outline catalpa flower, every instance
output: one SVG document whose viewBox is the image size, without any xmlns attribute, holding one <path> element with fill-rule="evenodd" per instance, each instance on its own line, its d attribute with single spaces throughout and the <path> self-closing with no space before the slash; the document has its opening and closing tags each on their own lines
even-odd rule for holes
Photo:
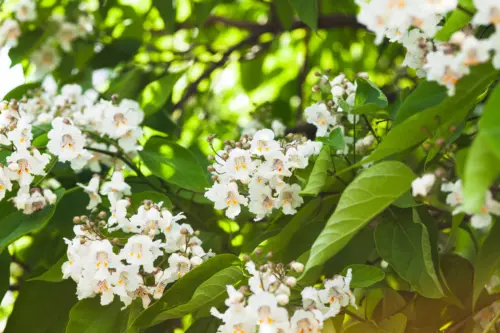
<svg viewBox="0 0 500 333">
<path fill-rule="evenodd" d="M 216 209 L 226 209 L 226 216 L 230 218 L 236 217 L 241 211 L 241 205 L 247 206 L 248 202 L 248 199 L 238 193 L 238 185 L 234 182 L 230 182 L 226 184 L 213 183 L 215 184 L 205 193 L 205 197 L 214 202 Z"/>
</svg>

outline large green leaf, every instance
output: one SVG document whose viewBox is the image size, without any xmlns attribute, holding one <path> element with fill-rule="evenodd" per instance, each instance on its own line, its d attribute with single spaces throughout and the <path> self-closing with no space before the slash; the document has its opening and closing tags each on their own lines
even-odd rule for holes
<svg viewBox="0 0 500 333">
<path fill-rule="evenodd" d="M 403 101 L 396 115 L 393 126 L 401 123 L 415 114 L 440 104 L 447 96 L 446 88 L 433 81 L 424 81 L 418 85 L 414 91 Z"/>
<path fill-rule="evenodd" d="M 396 314 L 391 317 L 384 320 L 379 324 L 379 328 L 380 332 L 385 333 L 401 333 L 405 332 L 405 330 L 407 322 L 407 318 L 404 314 L 400 313 L 399 313 L 397 314 Z"/>
<path fill-rule="evenodd" d="M 184 72 L 177 72 L 175 73 L 168 73 L 162 77 L 150 83 L 145 87 L 140 96 L 140 104 L 145 113 L 146 116 L 150 115 L 157 112 L 161 108 L 165 105 L 169 99 L 171 95 L 174 86 L 178 79 L 182 76 Z"/>
<path fill-rule="evenodd" d="M 139 153 L 146 166 L 157 176 L 162 178 L 166 181 L 185 189 L 197 192 L 204 192 L 205 188 L 209 186 L 205 171 L 204 171 L 194 155 L 190 151 L 175 143 L 160 137 L 153 137 L 148 141 L 143 150 Z"/>
<path fill-rule="evenodd" d="M 154 325 L 166 320 L 174 318 L 180 318 L 203 308 L 208 308 L 221 305 L 227 297 L 226 285 L 237 285 L 244 277 L 240 268 L 234 267 L 228 267 L 216 273 L 196 288 L 196 289 L 190 301 L 186 303 L 160 313 L 154 318 L 151 324 Z"/>
<path fill-rule="evenodd" d="M 133 38 L 121 38 L 113 40 L 110 44 L 105 45 L 103 49 L 94 57 L 91 64 L 93 68 L 115 67 L 117 63 L 131 59 L 137 52 L 141 45 L 141 41 L 137 39 Z M 133 83 L 131 80 L 129 83 Z"/>
<path fill-rule="evenodd" d="M 30 280 L 37 280 L 51 282 L 59 282 L 63 281 L 62 264 L 68 260 L 66 255 L 64 255 L 50 268 L 45 272 L 43 274 L 32 279 Z"/>
<path fill-rule="evenodd" d="M 366 265 L 360 264 L 354 264 L 348 266 L 343 270 L 341 274 L 344 275 L 346 274 L 348 269 L 352 269 L 352 275 L 353 277 L 351 283 L 351 287 L 356 288 L 365 288 L 370 286 L 384 279 L 385 275 L 384 271 L 377 267 L 373 266 Z"/>
<path fill-rule="evenodd" d="M 29 281 L 24 283 L 21 288 L 12 313 L 9 317 L 5 331 L 5 333 L 25 333 L 29 332 L 46 333 L 57 333 L 64 332 L 64 328 L 67 321 L 71 307 L 78 301 L 75 292 L 76 284 L 70 280 L 59 283 L 53 283 L 41 281 Z"/>
<path fill-rule="evenodd" d="M 332 165 L 332 161 L 331 150 L 329 146 L 324 146 L 321 151 L 316 160 L 313 168 L 310 174 L 309 178 L 305 187 L 300 194 L 305 195 L 309 195 L 314 196 L 318 195 L 327 184 L 328 170 Z"/>
<path fill-rule="evenodd" d="M 123 325 L 126 323 L 129 309 L 122 311 L 123 304 L 117 298 L 110 304 L 103 307 L 100 303 L 100 296 L 88 299 L 84 299 L 75 304 L 71 310 L 69 316 L 69 321 L 66 328 L 66 333 L 121 333 Z"/>
<path fill-rule="evenodd" d="M 8 251 L 3 251 L 5 252 L 0 253 L 0 299 L 3 299 L 3 297 L 9 288 L 10 282 L 10 269 L 11 257 Z"/>
<path fill-rule="evenodd" d="M 9 91 L 2 99 L 8 101 L 12 99 L 20 100 L 22 97 L 26 95 L 29 90 L 38 88 L 41 86 L 41 82 L 35 82 L 31 83 L 28 83 L 20 85 Z"/>
<path fill-rule="evenodd" d="M 52 205 L 48 205 L 40 211 L 25 216 L 22 211 L 16 211 L 0 219 L 0 225 L 2 226 L 0 229 L 0 253 L 12 242 L 24 235 L 28 234 L 28 233 L 37 231 L 43 228 L 48 222 L 56 210 L 56 206 L 63 195 L 63 190 L 56 190 L 57 202 Z"/>
<path fill-rule="evenodd" d="M 472 17 L 467 13 L 466 13 L 460 9 L 455 9 L 448 17 L 443 27 L 439 30 L 435 36 L 435 39 L 446 42 L 450 39 L 454 32 L 458 31 L 464 27 L 470 22 Z"/>
<path fill-rule="evenodd" d="M 186 304 L 190 302 L 194 295 L 196 288 L 215 274 L 227 268 L 240 263 L 240 260 L 235 256 L 231 254 L 222 254 L 211 258 L 195 269 L 188 273 L 166 290 L 160 300 L 156 302 L 139 314 L 133 323 L 131 327 L 143 328 L 152 326 L 156 317 L 167 311 Z"/>
<path fill-rule="evenodd" d="M 498 246 L 498 241 L 500 238 L 500 223 L 496 220 L 486 238 L 483 242 L 479 250 L 474 266 L 473 304 L 475 304 L 484 288 L 497 268 L 500 267 L 500 246 Z"/>
<path fill-rule="evenodd" d="M 174 33 L 175 29 L 176 6 L 177 1 L 173 0 L 153 0 L 153 4 L 158 10 L 162 19 L 163 19 L 167 33 Z"/>
<path fill-rule="evenodd" d="M 354 106 L 351 111 L 352 113 L 359 114 L 363 114 L 377 111 L 377 110 L 386 108 L 388 106 L 388 102 L 387 98 L 380 89 L 371 82 L 359 76 L 356 80 L 357 87 L 356 89 L 355 102 Z"/>
<path fill-rule="evenodd" d="M 276 0 L 275 2 L 276 6 L 275 6 L 278 17 L 280 21 L 285 29 L 290 29 L 292 25 L 294 18 L 294 13 L 290 3 L 289 0 Z"/>
<path fill-rule="evenodd" d="M 377 250 L 382 258 L 390 264 L 398 274 L 401 277 L 408 282 L 418 292 L 424 296 L 430 298 L 439 298 L 443 296 L 443 292 L 434 265 L 429 234 L 425 226 L 421 223 L 413 223 L 412 218 L 411 209 L 406 212 L 397 211 L 398 214 L 391 219 L 387 219 L 378 225 L 375 230 L 375 239 Z"/>
<path fill-rule="evenodd" d="M 318 5 L 317 0 L 310 0 L 306 1 L 302 0 L 290 0 L 291 5 L 295 10 L 300 19 L 313 30 L 316 30 L 318 26 Z"/>
<path fill-rule="evenodd" d="M 457 86 L 455 95 L 447 98 L 441 103 L 413 115 L 397 126 L 393 127 L 374 152 L 361 162 L 361 164 L 377 161 L 403 151 L 420 143 L 426 139 L 429 133 L 442 126 L 449 126 L 453 121 L 453 115 L 464 110 L 471 110 L 476 103 L 477 97 L 483 93 L 494 79 L 498 77 L 498 71 L 496 71 L 488 64 L 473 67 L 471 74 L 460 80 Z M 421 130 L 425 127 L 425 131 Z"/>
<path fill-rule="evenodd" d="M 340 251 L 349 241 L 358 232 L 373 218 L 409 189 L 411 182 L 415 177 L 412 171 L 401 162 L 382 162 L 371 167 L 359 175 L 346 189 L 342 195 L 334 213 L 312 247 L 310 257 L 306 267 L 306 271 L 302 278 L 313 268 L 323 265 L 326 261 Z"/>
<path fill-rule="evenodd" d="M 498 111 L 500 107 L 500 85 L 498 85 L 491 94 L 485 106 L 483 114 L 479 124 L 480 126 L 479 134 L 475 139 L 468 153 L 464 171 L 464 194 L 467 200 L 464 203 L 466 208 L 472 211 L 478 211 L 484 203 L 486 191 L 493 181 L 498 175 L 500 171 L 499 163 L 500 159 L 500 148 L 498 143 L 500 142 L 500 116 Z"/>
<path fill-rule="evenodd" d="M 475 139 L 469 151 L 465 165 L 463 181 L 464 191 L 464 205 L 467 211 L 472 212 L 479 212 L 485 203 L 486 193 L 489 187 L 500 173 L 500 159 L 491 151 L 490 146 L 485 136 L 481 132 Z"/>
</svg>

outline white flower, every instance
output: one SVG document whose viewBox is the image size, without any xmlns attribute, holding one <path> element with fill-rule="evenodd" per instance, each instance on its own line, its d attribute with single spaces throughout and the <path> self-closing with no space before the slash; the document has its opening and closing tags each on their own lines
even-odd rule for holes
<svg viewBox="0 0 500 333">
<path fill-rule="evenodd" d="M 91 242 L 89 250 L 89 254 L 87 257 L 88 262 L 86 264 L 86 268 L 93 272 L 93 278 L 94 278 L 100 281 L 107 279 L 111 274 L 109 270 L 111 268 L 117 268 L 119 264 L 118 258 L 114 253 L 111 243 L 107 240 L 96 240 Z"/>
<path fill-rule="evenodd" d="M 498 29 L 489 37 L 488 41 L 490 45 L 490 49 L 494 51 L 494 55 L 492 61 L 493 65 L 496 69 L 500 69 L 500 29 Z"/>
<path fill-rule="evenodd" d="M 275 200 L 272 196 L 272 189 L 268 186 L 261 186 L 259 187 L 253 187 L 250 193 L 250 197 L 249 210 L 256 215 L 254 220 L 257 221 L 272 213 L 272 212 L 275 207 Z"/>
<path fill-rule="evenodd" d="M 290 320 L 291 324 L 291 333 L 321 332 L 323 327 L 323 316 L 318 310 L 314 310 L 308 311 L 301 309 L 296 310 Z"/>
<path fill-rule="evenodd" d="M 472 23 L 479 25 L 487 25 L 492 24 L 498 27 L 500 24 L 500 4 L 495 0 L 474 0 L 474 4 L 477 10 L 477 11 L 472 20 Z"/>
<path fill-rule="evenodd" d="M 461 45 L 461 49 L 457 57 L 462 61 L 465 66 L 472 66 L 487 62 L 490 56 L 489 52 L 490 46 L 490 42 L 486 40 L 479 40 L 472 35 L 466 37 Z"/>
<path fill-rule="evenodd" d="M 266 161 L 261 165 L 259 169 L 259 173 L 266 178 L 270 179 L 276 176 L 286 177 L 291 176 L 290 165 L 288 164 L 287 157 L 280 151 L 275 151 L 275 152 L 266 156 Z"/>
<path fill-rule="evenodd" d="M 329 303 L 330 307 L 328 311 L 323 314 L 325 319 L 336 316 L 340 312 L 341 308 L 350 305 L 357 308 L 355 301 L 355 297 L 350 289 L 350 282 L 352 278 L 352 269 L 348 269 L 347 273 L 345 277 L 338 275 L 332 279 L 324 281 L 325 289 L 319 291 L 319 298 L 322 303 Z"/>
<path fill-rule="evenodd" d="M 275 135 L 273 131 L 269 129 L 262 129 L 255 133 L 251 142 L 250 153 L 261 156 L 263 155 L 265 156 L 273 153 L 280 150 L 280 146 L 278 142 L 273 139 Z"/>
<path fill-rule="evenodd" d="M 450 96 L 455 94 L 455 87 L 460 78 L 469 73 L 468 67 L 463 64 L 463 61 L 455 56 L 446 54 L 442 51 L 438 51 L 434 52 L 430 52 L 427 56 L 427 62 L 424 66 L 424 68 L 427 72 L 427 79 L 430 81 L 435 81 L 447 87 Z"/>
<path fill-rule="evenodd" d="M 419 195 L 423 197 L 427 196 L 429 192 L 432 188 L 435 182 L 436 178 L 434 174 L 425 174 L 425 175 L 421 177 L 414 180 L 411 185 L 412 185 L 412 195 L 416 197 L 417 196 Z"/>
<path fill-rule="evenodd" d="M 301 187 L 297 184 L 290 185 L 286 185 L 280 190 L 277 202 L 277 207 L 282 209 L 284 214 L 288 215 L 292 215 L 297 212 L 296 208 L 301 206 L 304 202 L 302 197 L 300 195 Z"/>
<path fill-rule="evenodd" d="M 283 123 L 278 120 L 273 120 L 271 124 L 271 127 L 274 133 L 277 137 L 282 137 L 284 136 L 286 131 L 286 127 Z"/>
<path fill-rule="evenodd" d="M 249 297 L 248 303 L 248 307 L 257 315 L 258 323 L 262 329 L 264 327 L 269 326 L 270 328 L 275 327 L 285 327 L 288 323 L 288 314 L 286 310 L 278 306 L 278 302 L 275 295 L 268 292 L 260 292 L 262 293 L 255 294 Z"/>
<path fill-rule="evenodd" d="M 58 157 L 61 162 L 72 161 L 78 158 L 84 151 L 85 138 L 79 129 L 71 124 L 69 120 L 61 117 L 57 117 L 52 122 L 52 128 L 48 133 L 49 143 L 48 141 L 47 147 L 50 152 Z"/>
<path fill-rule="evenodd" d="M 248 199 L 238 193 L 238 186 L 235 182 L 230 182 L 226 184 L 213 183 L 215 184 L 205 193 L 205 197 L 210 200 L 214 202 L 215 209 L 226 209 L 226 216 L 230 218 L 236 217 L 241 211 L 241 205 L 247 206 L 248 202 Z"/>
<path fill-rule="evenodd" d="M 297 148 L 298 152 L 306 158 L 308 158 L 311 156 L 319 154 L 321 150 L 322 146 L 322 142 L 319 142 L 308 140 L 307 141 L 297 146 Z"/>
<path fill-rule="evenodd" d="M 356 141 L 355 146 L 356 153 L 357 152 L 362 153 L 364 152 L 372 146 L 375 141 L 375 137 L 371 134 L 368 135 L 361 139 Z"/>
<path fill-rule="evenodd" d="M 20 186 L 28 186 L 33 180 L 35 175 L 44 175 L 45 173 L 44 169 L 50 160 L 50 156 L 47 154 L 40 154 L 38 150 L 34 149 L 32 151 L 33 155 L 27 150 L 24 151 L 20 150 L 13 152 L 7 159 L 9 174 L 9 178 L 18 182 Z"/>
<path fill-rule="evenodd" d="M 308 158 L 303 155 L 297 148 L 291 148 L 287 149 L 286 152 L 285 156 L 286 156 L 287 163 L 291 168 L 300 169 L 306 168 L 308 164 Z"/>
<path fill-rule="evenodd" d="M 16 4 L 14 8 L 15 14 L 17 19 L 22 22 L 32 21 L 36 19 L 37 15 L 36 8 L 36 2 L 32 0 L 21 0 L 16 3 Z"/>
<path fill-rule="evenodd" d="M 154 260 L 159 257 L 162 253 L 161 249 L 161 241 L 159 240 L 153 241 L 150 237 L 143 235 L 135 235 L 129 238 L 125 246 L 120 253 L 120 257 L 125 260 L 130 264 L 138 265 L 142 266 L 145 272 L 149 273 L 153 272 L 154 268 Z"/>
<path fill-rule="evenodd" d="M 43 189 L 43 195 L 49 205 L 50 205 L 54 204 L 57 200 L 57 196 L 49 189 Z"/>
<path fill-rule="evenodd" d="M 16 127 L 13 131 L 8 132 L 7 137 L 15 146 L 19 150 L 25 150 L 31 145 L 31 141 L 33 137 L 32 132 L 32 126 L 28 121 L 27 117 L 22 117 L 16 122 Z"/>
<path fill-rule="evenodd" d="M 77 25 L 74 24 L 69 22 L 63 22 L 59 28 L 58 33 L 57 31 L 56 37 L 61 46 L 62 49 L 66 52 L 70 52 L 72 49 L 72 45 L 73 40 L 77 38 L 79 33 Z"/>
<path fill-rule="evenodd" d="M 235 148 L 229 152 L 229 156 L 224 165 L 221 172 L 225 173 L 232 179 L 244 181 L 248 181 L 256 166 L 252 159 L 249 151 L 238 148 Z"/>
<path fill-rule="evenodd" d="M 139 266 L 135 265 L 120 265 L 115 272 L 112 273 L 108 280 L 109 280 L 112 286 L 113 293 L 121 297 L 128 298 L 130 293 L 135 292 L 143 282 L 142 276 L 139 273 Z"/>
<path fill-rule="evenodd" d="M 33 52 L 31 59 L 37 68 L 36 71 L 42 75 L 55 69 L 59 64 L 61 60 L 60 56 L 56 48 L 47 43 L 43 45 L 42 44 L 41 48 Z"/>
<path fill-rule="evenodd" d="M 21 34 L 21 30 L 17 21 L 9 18 L 5 19 L 0 27 L 0 45 L 4 45 L 8 47 L 16 47 L 18 44 L 18 39 Z"/>
<path fill-rule="evenodd" d="M 87 210 L 91 210 L 100 204 L 102 201 L 101 197 L 99 195 L 99 188 L 100 178 L 98 175 L 94 175 L 96 176 L 93 176 L 88 185 L 80 184 L 82 183 L 77 183 L 77 185 L 83 189 L 88 195 L 89 193 L 90 201 L 86 208 Z"/>
<path fill-rule="evenodd" d="M 174 253 L 169 257 L 168 261 L 169 265 L 168 271 L 171 272 L 172 276 L 175 276 L 177 279 L 180 278 L 190 271 L 191 267 L 191 263 L 189 259 L 190 258 L 185 257 L 176 253 Z"/>
<path fill-rule="evenodd" d="M 125 195 L 129 195 L 131 194 L 130 190 L 130 186 L 124 180 L 124 176 L 122 171 L 116 171 L 112 174 L 111 181 L 106 182 L 102 185 L 101 192 L 102 195 L 108 195 L 108 197 L 114 196 L 117 199 L 121 199 Z"/>
<path fill-rule="evenodd" d="M 328 136 L 330 127 L 335 125 L 336 121 L 327 107 L 324 103 L 317 103 L 310 106 L 305 109 L 305 113 L 307 122 L 312 124 L 317 127 L 317 131 L 316 136 Z"/>
<path fill-rule="evenodd" d="M 108 104 L 104 114 L 103 125 L 102 131 L 112 138 L 118 138 L 122 137 L 139 126 L 144 118 L 144 113 L 131 100 L 125 100 L 118 106 Z"/>
<path fill-rule="evenodd" d="M 80 239 L 76 238 L 72 240 L 64 239 L 64 240 L 68 247 L 67 252 L 68 261 L 64 262 L 62 266 L 63 278 L 66 279 L 70 277 L 76 282 L 79 282 L 82 272 L 84 263 L 84 259 L 88 253 L 89 247 L 89 243 L 81 244 Z"/>
<path fill-rule="evenodd" d="M 7 168 L 0 167 L 0 201 L 4 198 L 7 191 L 11 191 L 12 189 L 12 184 L 8 176 L 9 172 Z"/>
</svg>

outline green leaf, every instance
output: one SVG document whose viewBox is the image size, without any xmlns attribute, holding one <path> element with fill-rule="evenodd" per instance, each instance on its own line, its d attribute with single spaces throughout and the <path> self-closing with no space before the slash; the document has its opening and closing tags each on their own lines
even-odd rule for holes
<svg viewBox="0 0 500 333">
<path fill-rule="evenodd" d="M 40 47 L 40 43 L 44 38 L 44 31 L 41 29 L 36 29 L 36 30 L 24 32 L 18 42 L 18 45 L 15 47 L 10 49 L 8 54 L 12 62 L 11 67 L 17 64 L 23 60 L 29 57 L 37 47 Z M 50 29 L 47 29 L 47 33 Z"/>
<path fill-rule="evenodd" d="M 146 74 L 139 68 L 135 68 L 123 73 L 115 78 L 110 82 L 109 88 L 104 95 L 105 98 L 111 99 L 111 95 L 117 94 L 121 98 L 136 99 L 137 96 L 142 88 L 143 82 Z"/>
<path fill-rule="evenodd" d="M 111 43 L 105 45 L 103 49 L 97 54 L 96 54 L 91 63 L 91 66 L 96 69 L 99 68 L 115 68 L 117 63 L 129 60 L 136 54 L 142 44 L 140 40 L 133 38 L 121 38 L 113 40 Z M 129 81 L 128 84 L 133 83 L 133 81 Z"/>
<path fill-rule="evenodd" d="M 168 33 L 173 34 L 175 31 L 176 6 L 177 0 L 153 0 L 153 4 L 158 10 L 164 22 L 166 31 Z"/>
<path fill-rule="evenodd" d="M 306 0 L 308 1 L 300 0 L 290 0 L 291 5 L 295 10 L 299 18 L 308 26 L 313 30 L 317 30 L 318 24 L 318 5 L 317 0 Z"/>
<path fill-rule="evenodd" d="M 14 309 L 8 320 L 5 333 L 25 333 L 29 332 L 48 333 L 64 332 L 63 328 L 68 319 L 70 308 L 78 301 L 75 293 L 76 283 L 68 280 L 60 283 L 55 283 L 40 281 L 27 281 L 22 286 L 14 306 Z"/>
<path fill-rule="evenodd" d="M 172 211 L 173 205 L 171 201 L 165 194 L 153 191 L 142 191 L 144 192 L 133 193 L 131 197 L 131 208 L 136 212 L 141 205 L 144 200 L 150 200 L 154 203 L 164 202 L 162 207 L 165 207 Z"/>
<path fill-rule="evenodd" d="M 437 105 L 444 101 L 447 96 L 447 91 L 445 87 L 433 81 L 424 81 L 417 86 L 415 90 L 403 101 L 396 115 L 393 125 L 394 126 L 403 122 L 415 114 Z"/>
<path fill-rule="evenodd" d="M 168 182 L 185 189 L 203 193 L 209 185 L 205 172 L 193 154 L 185 148 L 175 143 L 160 137 L 152 137 L 146 144 L 143 151 L 138 152 L 142 159 L 152 173 Z"/>
<path fill-rule="evenodd" d="M 377 250 L 381 257 L 391 265 L 401 278 L 407 281 L 420 294 L 428 298 L 439 298 L 443 296 L 443 292 L 434 266 L 429 238 L 429 234 L 423 223 L 413 223 L 410 209 L 406 214 L 401 213 L 389 220 L 384 221 L 377 226 L 375 230 L 375 239 Z"/>
<path fill-rule="evenodd" d="M 425 140 L 428 136 L 428 132 L 432 132 L 441 126 L 449 126 L 451 116 L 464 110 L 471 110 L 476 103 L 476 98 L 484 92 L 492 81 L 494 79 L 498 77 L 498 71 L 496 71 L 488 64 L 473 67 L 471 74 L 461 79 L 457 85 L 457 90 L 455 95 L 446 99 L 442 102 L 421 112 L 413 115 L 397 126 L 393 127 L 389 133 L 378 146 L 376 150 L 359 164 L 363 164 L 376 161 L 390 156 L 403 151 L 416 145 Z M 427 131 L 422 131 L 423 126 Z M 344 172 L 350 169 L 349 168 L 342 171 Z M 356 167 L 356 164 L 350 168 Z"/>
<path fill-rule="evenodd" d="M 435 35 L 435 39 L 446 42 L 450 40 L 451 36 L 457 31 L 458 31 L 464 27 L 470 22 L 472 17 L 467 13 L 460 9 L 455 9 L 448 17 L 444 25 Z"/>
<path fill-rule="evenodd" d="M 351 239 L 357 233 L 374 217 L 385 209 L 395 200 L 410 188 L 411 182 L 415 177 L 412 171 L 401 162 L 382 162 L 371 167 L 362 172 L 344 191 L 334 213 L 312 247 L 310 257 L 304 274 L 301 279 L 305 276 L 308 271 L 315 267 L 323 265 L 326 261 L 340 251 Z"/>
<path fill-rule="evenodd" d="M 346 275 L 348 269 L 352 269 L 352 275 L 353 277 L 351 283 L 351 288 L 365 288 L 370 286 L 378 282 L 384 280 L 385 274 L 380 268 L 373 266 L 358 264 L 348 265 L 342 272 L 341 275 Z"/>
<path fill-rule="evenodd" d="M 292 26 L 294 19 L 294 14 L 293 9 L 289 1 L 290 0 L 276 0 L 275 2 L 275 6 L 278 17 L 281 23 L 286 30 L 290 29 Z"/>
<path fill-rule="evenodd" d="M 25 216 L 22 211 L 16 211 L 0 219 L 0 225 L 2 226 L 0 229 L 0 253 L 12 242 L 24 235 L 28 234 L 28 233 L 37 231 L 43 228 L 48 222 L 54 213 L 58 202 L 62 198 L 63 192 L 62 190 L 56 190 L 57 202 L 52 205 L 48 205 L 40 211 Z"/>
<path fill-rule="evenodd" d="M 356 323 L 348 327 L 344 330 L 344 333 L 379 333 L 379 331 L 375 325 L 373 323 L 369 322 L 364 322 L 360 323 Z"/>
<path fill-rule="evenodd" d="M 10 269 L 11 257 L 8 251 L 3 251 L 5 252 L 0 253 L 0 299 L 2 299 L 9 288 L 10 284 Z"/>
<path fill-rule="evenodd" d="M 220 0 L 202 0 L 202 1 L 194 3 L 194 12 L 197 26 L 202 26 L 208 18 L 209 18 L 210 14 L 219 1 Z"/>
<path fill-rule="evenodd" d="M 41 275 L 37 277 L 30 279 L 30 281 L 33 280 L 37 280 L 51 282 L 59 282 L 63 281 L 62 264 L 66 261 L 68 260 L 66 254 L 59 259 L 57 263 L 56 263 L 48 270 Z"/>
<path fill-rule="evenodd" d="M 323 142 L 323 144 L 328 146 L 332 148 L 334 150 L 342 149 L 342 151 L 345 147 L 345 145 L 344 136 L 340 127 L 336 128 L 330 133 L 328 137 L 318 137 L 317 140 Z"/>
<path fill-rule="evenodd" d="M 321 199 L 317 198 L 309 202 L 303 207 L 299 209 L 290 222 L 286 224 L 282 230 L 276 235 L 266 240 L 258 246 L 258 249 L 262 250 L 263 254 L 272 251 L 274 255 L 279 257 L 297 231 L 310 219 L 314 219 L 321 209 Z"/>
<path fill-rule="evenodd" d="M 388 102 L 387 98 L 379 88 L 371 82 L 359 76 L 356 80 L 357 87 L 356 91 L 354 107 L 351 112 L 355 114 L 363 114 L 367 113 L 374 112 L 380 109 L 384 109 L 388 106 Z"/>
<path fill-rule="evenodd" d="M 393 316 L 382 321 L 379 325 L 380 332 L 385 333 L 401 333 L 405 332 L 407 322 L 407 318 L 404 314 L 400 313 L 394 315 Z"/>
<path fill-rule="evenodd" d="M 240 260 L 235 256 L 231 254 L 222 254 L 211 258 L 195 269 L 185 275 L 166 290 L 160 300 L 159 300 L 140 313 L 135 320 L 132 327 L 141 328 L 150 327 L 157 316 L 164 312 L 186 304 L 193 298 L 196 287 L 200 285 L 215 274 L 227 268 L 236 264 L 240 264 Z"/>
<path fill-rule="evenodd" d="M 300 194 L 305 195 L 309 195 L 314 196 L 318 195 L 327 184 L 328 170 L 332 164 L 331 150 L 328 146 L 324 146 L 321 151 L 316 160 L 305 187 Z"/>
<path fill-rule="evenodd" d="M 495 221 L 480 248 L 474 265 L 474 274 L 473 297 L 473 304 L 475 305 L 482 291 L 494 273 L 496 269 L 500 267 L 500 246 L 498 246 L 498 241 L 500 238 L 500 222 Z"/>
<path fill-rule="evenodd" d="M 500 159 L 491 151 L 489 143 L 484 135 L 481 132 L 475 139 L 468 153 L 464 171 L 463 184 L 464 196 L 467 200 L 464 200 L 464 208 L 469 212 L 479 212 L 485 203 L 487 190 L 500 173 Z"/>
<path fill-rule="evenodd" d="M 8 101 L 12 99 L 20 100 L 21 99 L 26 95 L 29 90 L 35 89 L 40 87 L 41 85 L 41 81 L 38 82 L 28 83 L 20 85 L 16 87 L 7 93 L 2 99 Z"/>
<path fill-rule="evenodd" d="M 117 298 L 110 304 L 103 306 L 100 303 L 100 297 L 98 296 L 93 298 L 80 300 L 71 310 L 69 316 L 69 321 L 66 328 L 66 333 L 122 333 L 121 327 L 128 317 L 128 310 L 122 311 L 121 309 L 123 305 Z"/>
<path fill-rule="evenodd" d="M 227 285 L 237 285 L 244 277 L 240 268 L 234 267 L 228 267 L 218 272 L 197 287 L 190 301 L 186 303 L 159 313 L 152 321 L 151 326 L 170 319 L 179 318 L 201 309 L 202 307 L 209 308 L 223 304 L 225 299 L 227 298 Z"/>
<path fill-rule="evenodd" d="M 498 111 L 500 107 L 500 85 L 497 85 L 487 101 L 479 125 L 479 134 L 475 139 L 469 151 L 465 165 L 464 176 L 464 194 L 467 199 L 465 202 L 465 208 L 471 211 L 478 211 L 484 203 L 486 191 L 500 171 L 499 163 L 500 159 L 500 148 L 498 144 L 500 137 L 500 116 Z"/>
<path fill-rule="evenodd" d="M 177 81 L 185 72 L 177 72 L 175 73 L 168 73 L 159 79 L 152 82 L 147 85 L 142 92 L 140 96 L 140 104 L 145 113 L 145 117 L 154 113 L 155 113 L 166 104 L 170 97 L 174 86 Z"/>
<path fill-rule="evenodd" d="M 216 333 L 218 328 L 220 325 L 220 321 L 216 318 L 212 316 L 204 318 L 201 318 L 197 320 L 190 326 L 186 332 L 187 333 L 197 333 L 201 332 L 208 333 Z"/>
</svg>

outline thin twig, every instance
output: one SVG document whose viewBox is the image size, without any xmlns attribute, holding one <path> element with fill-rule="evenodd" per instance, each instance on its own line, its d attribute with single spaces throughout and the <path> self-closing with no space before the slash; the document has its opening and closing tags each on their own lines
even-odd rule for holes
<svg viewBox="0 0 500 333">
<path fill-rule="evenodd" d="M 363 114 L 362 116 L 366 123 L 370 131 L 377 141 L 379 142 L 381 141 L 379 137 L 377 135 L 368 119 L 366 115 Z"/>
</svg>

